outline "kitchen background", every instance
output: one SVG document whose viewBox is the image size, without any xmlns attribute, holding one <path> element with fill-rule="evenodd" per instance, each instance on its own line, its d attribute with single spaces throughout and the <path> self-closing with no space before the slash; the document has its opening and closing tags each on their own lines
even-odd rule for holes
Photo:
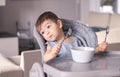
<svg viewBox="0 0 120 77">
<path fill-rule="evenodd" d="M 5 49 L 1 50 L 0 51 L 8 52 L 8 50 L 5 50 L 7 49 L 12 52 L 13 51 L 18 52 L 19 55 L 21 52 L 21 51 L 33 49 L 38 49 L 39 47 L 37 44 L 36 40 L 34 39 L 32 30 L 35 25 L 35 21 L 36 21 L 39 15 L 45 11 L 52 11 L 58 15 L 58 17 L 68 19 L 75 20 L 79 20 L 84 23 L 87 24 L 87 19 L 89 12 L 89 11 L 104 12 L 103 7 L 103 5 L 108 5 L 111 7 L 109 11 L 108 9 L 109 12 L 120 13 L 120 9 L 118 8 L 120 5 L 120 0 L 6 0 L 6 2 L 5 6 L 0 6 L 0 39 L 7 38 L 15 37 L 17 38 L 16 41 L 18 40 L 18 46 L 16 42 L 15 45 L 10 39 L 10 42 L 8 42 L 4 41 L 4 42 L 0 44 L 6 43 L 6 46 L 8 43 L 8 48 L 6 47 L 4 47 Z M 11 49 L 12 45 L 15 50 L 10 50 L 9 47 L 10 47 Z M 8 55 L 11 53 L 9 51 Z M 14 46 L 19 47 L 17 48 L 15 48 L 16 47 Z"/>
</svg>

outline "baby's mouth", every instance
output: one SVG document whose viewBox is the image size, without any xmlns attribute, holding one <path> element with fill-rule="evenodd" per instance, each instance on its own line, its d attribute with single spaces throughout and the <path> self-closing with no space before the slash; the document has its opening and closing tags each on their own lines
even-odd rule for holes
<svg viewBox="0 0 120 77">
<path fill-rule="evenodd" d="M 53 35 L 50 35 L 49 38 L 52 38 Z"/>
</svg>

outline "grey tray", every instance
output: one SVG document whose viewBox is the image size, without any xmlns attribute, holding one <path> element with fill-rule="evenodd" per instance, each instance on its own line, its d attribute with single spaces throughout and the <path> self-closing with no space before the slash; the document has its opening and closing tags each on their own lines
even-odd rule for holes
<svg viewBox="0 0 120 77">
<path fill-rule="evenodd" d="M 112 76 L 117 77 L 119 77 L 120 75 L 120 51 L 111 51 L 113 52 L 106 53 L 96 54 L 91 62 L 87 63 L 78 63 L 73 61 L 71 57 L 69 57 L 57 58 L 44 64 L 44 71 L 48 74 L 53 77 L 114 77 Z"/>
</svg>

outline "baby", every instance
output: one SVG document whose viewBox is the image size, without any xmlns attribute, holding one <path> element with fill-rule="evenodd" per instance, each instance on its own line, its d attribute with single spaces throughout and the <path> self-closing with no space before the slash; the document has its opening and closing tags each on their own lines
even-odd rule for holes
<svg viewBox="0 0 120 77">
<path fill-rule="evenodd" d="M 61 19 L 60 19 L 56 16 L 57 15 L 49 11 L 48 12 L 44 12 L 44 13 L 40 15 L 36 23 L 36 26 L 37 30 L 42 37 L 47 41 L 46 44 L 47 44 L 46 51 L 44 55 L 44 61 L 46 62 L 55 58 L 58 56 L 59 57 L 67 56 L 71 56 L 70 48 L 74 47 L 75 46 L 82 46 L 82 43 L 81 43 L 77 41 L 81 41 L 76 37 L 70 36 L 66 38 L 66 37 L 63 31 L 62 27 L 62 23 Z M 95 48 L 95 52 L 97 53 L 101 52 L 105 52 L 108 46 L 108 43 L 104 42 L 102 43 L 101 43 Z"/>
</svg>

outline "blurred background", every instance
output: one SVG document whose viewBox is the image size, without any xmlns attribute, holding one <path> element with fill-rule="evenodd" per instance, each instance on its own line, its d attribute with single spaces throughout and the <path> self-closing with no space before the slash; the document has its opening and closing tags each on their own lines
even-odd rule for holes
<svg viewBox="0 0 120 77">
<path fill-rule="evenodd" d="M 20 54 L 22 51 L 27 50 L 39 49 L 39 47 L 36 41 L 33 36 L 33 28 L 37 19 L 40 14 L 46 11 L 51 11 L 57 14 L 59 16 L 57 17 L 74 20 L 78 20 L 85 24 L 92 26 L 99 26 L 105 28 L 107 25 L 108 20 L 108 16 L 107 14 L 112 13 L 110 14 L 115 14 L 115 16 L 117 20 L 113 20 L 115 24 L 116 25 L 117 25 L 117 29 L 119 27 L 119 23 L 120 15 L 119 17 L 120 9 L 120 0 L 0 0 L 0 52 L 6 55 L 7 56 L 12 56 L 18 54 Z M 114 27 L 114 26 L 112 27 L 113 29 Z M 105 16 L 107 15 L 107 17 Z M 99 17 L 96 17 L 97 16 Z M 99 20 L 100 19 L 102 20 Z M 102 21 L 103 20 L 105 21 Z M 100 21 L 102 22 L 99 22 Z"/>
</svg>

